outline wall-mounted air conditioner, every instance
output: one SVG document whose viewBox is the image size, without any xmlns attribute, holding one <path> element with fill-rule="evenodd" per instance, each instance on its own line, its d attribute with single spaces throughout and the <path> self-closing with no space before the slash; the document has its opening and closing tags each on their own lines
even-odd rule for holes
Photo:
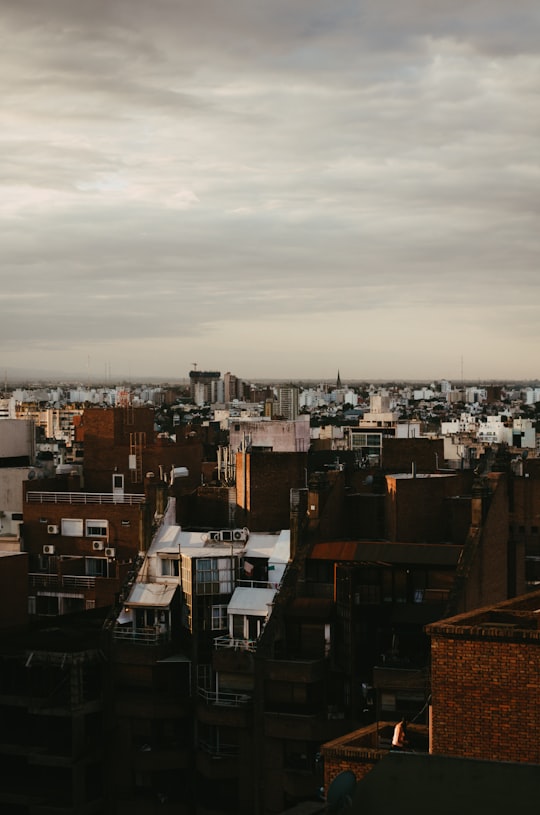
<svg viewBox="0 0 540 815">
<path fill-rule="evenodd" d="M 221 532 L 219 531 L 210 531 L 208 534 L 208 540 L 213 541 L 220 541 L 221 539 Z"/>
<path fill-rule="evenodd" d="M 55 535 L 59 534 L 59 529 L 58 525 L 49 524 L 48 526 L 47 524 L 47 533 L 51 535 Z"/>
<path fill-rule="evenodd" d="M 55 549 L 54 545 L 44 545 L 43 548 L 43 554 L 46 555 L 54 555 L 55 551 Z"/>
<path fill-rule="evenodd" d="M 103 551 L 105 547 L 105 545 L 103 541 L 93 541 L 92 543 L 92 547 L 93 551 Z"/>
<path fill-rule="evenodd" d="M 249 536 L 249 530 L 245 527 L 241 529 L 237 529 L 233 530 L 233 541 L 247 541 Z"/>
<path fill-rule="evenodd" d="M 114 558 L 116 553 L 116 549 L 113 547 L 106 547 L 104 551 L 107 558 Z"/>
</svg>

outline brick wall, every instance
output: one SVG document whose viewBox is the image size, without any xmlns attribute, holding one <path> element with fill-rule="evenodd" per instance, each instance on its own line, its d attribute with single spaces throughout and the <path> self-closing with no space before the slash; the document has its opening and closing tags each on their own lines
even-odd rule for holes
<svg viewBox="0 0 540 815">
<path fill-rule="evenodd" d="M 453 528 L 451 511 L 446 499 L 462 494 L 464 484 L 460 474 L 411 478 L 387 476 L 386 517 L 386 536 L 390 541 L 407 542 L 440 542 L 452 540 Z"/>
<path fill-rule="evenodd" d="M 290 528 L 290 489 L 303 487 L 305 483 L 305 469 L 307 465 L 307 453 L 262 453 L 255 452 L 244 456 L 241 452 L 236 455 L 237 477 L 237 502 L 240 509 L 246 508 L 245 525 L 252 531 L 265 531 Z M 244 489 L 244 462 L 246 469 L 247 478 Z"/>
<path fill-rule="evenodd" d="M 469 636 L 443 637 L 432 635 L 432 673 L 433 737 L 432 748 L 434 753 L 490 760 L 540 763 L 540 742 L 537 737 L 540 724 L 540 709 L 538 702 L 540 687 L 540 632 L 532 631 L 527 641 L 513 641 L 510 637 L 497 640 L 486 635 L 474 638 Z"/>
</svg>

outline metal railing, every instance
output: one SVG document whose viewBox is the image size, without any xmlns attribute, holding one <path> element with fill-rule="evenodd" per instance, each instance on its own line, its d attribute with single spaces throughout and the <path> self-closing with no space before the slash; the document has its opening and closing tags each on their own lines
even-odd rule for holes
<svg viewBox="0 0 540 815">
<path fill-rule="evenodd" d="M 214 646 L 216 649 L 223 648 L 227 648 L 237 650 L 253 652 L 256 650 L 256 640 L 227 637 L 227 636 L 214 638 Z"/>
<path fill-rule="evenodd" d="M 113 640 L 129 641 L 137 644 L 146 645 L 154 645 L 159 643 L 168 641 L 169 637 L 169 633 L 167 630 L 163 631 L 158 627 L 150 626 L 139 629 L 135 629 L 131 626 L 116 626 L 113 631 Z"/>
<path fill-rule="evenodd" d="M 34 589 L 42 588 L 53 589 L 69 589 L 73 590 L 82 589 L 93 589 L 95 586 L 96 578 L 92 577 L 77 575 L 65 575 L 34 573 L 29 574 L 30 587 Z"/>
<path fill-rule="evenodd" d="M 199 749 L 212 756 L 217 758 L 220 757 L 228 757 L 237 756 L 239 753 L 239 749 L 238 745 L 227 744 L 223 743 L 216 744 L 216 743 L 211 744 L 203 740 L 199 739 L 198 744 Z"/>
<path fill-rule="evenodd" d="M 26 495 L 26 502 L 42 504 L 48 503 L 59 504 L 118 504 L 137 505 L 145 503 L 147 497 L 143 494 L 128 494 L 71 492 L 45 492 L 29 491 Z"/>
<path fill-rule="evenodd" d="M 209 691 L 202 687 L 198 687 L 198 695 L 204 699 L 207 704 L 226 706 L 239 707 L 245 705 L 251 701 L 251 697 L 247 694 L 243 694 L 219 691 Z"/>
</svg>

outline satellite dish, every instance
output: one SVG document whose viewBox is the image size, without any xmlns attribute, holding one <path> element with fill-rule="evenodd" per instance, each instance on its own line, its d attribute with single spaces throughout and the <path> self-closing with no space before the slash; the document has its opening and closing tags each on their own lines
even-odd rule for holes
<svg viewBox="0 0 540 815">
<path fill-rule="evenodd" d="M 352 798 L 356 785 L 356 775 L 350 770 L 346 770 L 338 774 L 334 779 L 330 785 L 326 796 L 327 806 L 328 813 L 341 813 L 352 807 Z"/>
</svg>

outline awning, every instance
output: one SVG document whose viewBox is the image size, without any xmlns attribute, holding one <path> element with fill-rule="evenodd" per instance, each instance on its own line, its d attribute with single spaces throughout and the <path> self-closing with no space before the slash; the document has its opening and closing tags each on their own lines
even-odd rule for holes
<svg viewBox="0 0 540 815">
<path fill-rule="evenodd" d="M 124 604 L 128 607 L 135 606 L 152 608 L 157 607 L 165 608 L 169 606 L 177 589 L 177 585 L 173 585 L 162 583 L 135 583 L 132 588 L 128 598 Z"/>
<path fill-rule="evenodd" d="M 267 617 L 272 603 L 276 593 L 276 589 L 265 589 L 237 587 L 228 606 L 228 613 L 233 614 L 249 616 L 256 616 Z"/>
</svg>

